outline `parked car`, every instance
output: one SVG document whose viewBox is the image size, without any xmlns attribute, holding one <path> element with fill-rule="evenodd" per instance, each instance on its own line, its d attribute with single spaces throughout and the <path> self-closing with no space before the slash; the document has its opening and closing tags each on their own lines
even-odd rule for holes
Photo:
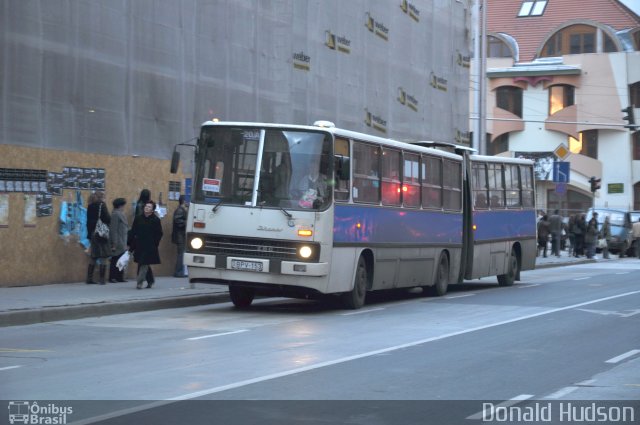
<svg viewBox="0 0 640 425">
<path fill-rule="evenodd" d="M 640 220 L 640 211 L 630 211 L 631 226 L 632 224 Z M 633 240 L 632 245 L 632 249 L 630 249 L 632 257 L 633 256 L 635 256 L 635 246 L 636 242 L 637 241 Z"/>
<path fill-rule="evenodd" d="M 623 256 L 634 255 L 633 246 L 633 239 L 631 229 L 632 223 L 631 212 L 622 209 L 600 208 L 595 208 L 595 210 L 598 214 L 598 229 L 601 229 L 606 216 L 609 216 L 611 228 L 611 239 L 608 244 L 609 252 Z M 586 217 L 587 222 L 592 218 L 594 208 L 592 208 L 588 210 Z"/>
</svg>

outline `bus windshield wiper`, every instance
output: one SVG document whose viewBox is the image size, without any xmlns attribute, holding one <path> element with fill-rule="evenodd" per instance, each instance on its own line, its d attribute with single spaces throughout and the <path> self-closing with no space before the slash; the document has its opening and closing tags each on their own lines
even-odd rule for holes
<svg viewBox="0 0 640 425">
<path fill-rule="evenodd" d="M 288 219 L 292 219 L 293 217 L 291 213 L 290 213 L 282 207 L 279 207 L 279 208 L 285 215 Z"/>
<path fill-rule="evenodd" d="M 213 207 L 212 211 L 213 213 L 217 213 L 216 212 L 220 206 L 224 203 L 224 200 L 222 199 Z"/>
</svg>

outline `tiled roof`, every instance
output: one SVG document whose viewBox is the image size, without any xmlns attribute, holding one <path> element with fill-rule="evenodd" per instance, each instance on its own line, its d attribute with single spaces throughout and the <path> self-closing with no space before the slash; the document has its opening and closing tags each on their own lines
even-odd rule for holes
<svg viewBox="0 0 640 425">
<path fill-rule="evenodd" d="M 530 61 L 536 59 L 536 52 L 547 37 L 559 27 L 568 22 L 573 21 L 581 22 L 588 21 L 593 21 L 610 26 L 617 31 L 640 26 L 640 18 L 627 8 L 616 0 L 549 0 L 543 15 L 528 17 L 517 17 L 518 13 L 522 4 L 522 0 L 484 0 L 487 7 L 487 32 L 507 33 L 518 41 L 520 51 L 519 61 Z"/>
</svg>

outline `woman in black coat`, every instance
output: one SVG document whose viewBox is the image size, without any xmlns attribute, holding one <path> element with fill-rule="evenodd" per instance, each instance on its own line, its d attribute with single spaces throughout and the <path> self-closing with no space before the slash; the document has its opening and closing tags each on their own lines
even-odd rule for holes
<svg viewBox="0 0 640 425">
<path fill-rule="evenodd" d="M 93 275 L 96 263 L 99 265 L 99 283 L 103 286 L 105 283 L 106 265 L 108 260 L 111 255 L 111 248 L 109 238 L 102 238 L 95 233 L 96 225 L 99 217 L 105 225 L 109 225 L 111 220 L 108 208 L 104 201 L 106 195 L 101 191 L 96 191 L 89 197 L 89 204 L 87 208 L 87 234 L 90 241 L 90 261 L 88 268 L 86 282 L 88 284 L 96 284 L 93 280 Z"/>
<path fill-rule="evenodd" d="M 139 267 L 137 278 L 137 289 L 142 289 L 142 284 L 146 277 L 151 264 L 160 264 L 160 260 L 158 247 L 163 235 L 160 219 L 155 214 L 155 203 L 152 201 L 147 201 L 144 206 L 143 213 L 135 218 L 130 232 L 129 245 L 134 254 L 134 261 L 138 263 Z M 147 280 L 147 288 L 151 288 L 154 282 Z"/>
</svg>

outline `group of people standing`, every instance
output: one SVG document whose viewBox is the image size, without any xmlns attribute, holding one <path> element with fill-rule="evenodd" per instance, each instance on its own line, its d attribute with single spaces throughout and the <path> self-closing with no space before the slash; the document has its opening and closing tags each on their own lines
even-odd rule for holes
<svg viewBox="0 0 640 425">
<path fill-rule="evenodd" d="M 123 198 L 117 198 L 112 201 L 113 208 L 110 215 L 105 200 L 105 193 L 101 191 L 94 192 L 89 198 L 87 210 L 87 230 L 90 241 L 90 259 L 87 272 L 86 284 L 106 284 L 106 272 L 107 264 L 110 260 L 109 275 L 109 282 L 126 282 L 124 275 L 124 269 L 120 270 L 117 266 L 118 260 L 127 252 L 132 253 L 134 261 L 138 264 L 136 283 L 137 289 L 142 289 L 145 281 L 147 282 L 146 288 L 152 288 L 155 282 L 151 265 L 161 264 L 158 247 L 163 236 L 163 232 L 160 218 L 155 214 L 156 204 L 151 198 L 149 189 L 143 189 L 136 204 L 133 223 L 130 229 L 124 209 L 127 200 Z M 179 205 L 174 215 L 174 220 L 172 240 L 177 246 L 178 256 L 176 262 L 175 277 L 186 277 L 183 271 L 183 257 L 185 246 L 186 209 L 184 205 L 184 196 L 180 196 Z M 96 230 L 99 220 L 110 228 L 108 237 L 100 236 Z M 99 282 L 94 281 L 94 274 L 97 265 L 99 273 Z"/>
<path fill-rule="evenodd" d="M 552 254 L 560 257 L 561 245 L 564 238 L 568 239 L 569 243 L 569 255 L 576 257 L 585 256 L 590 259 L 594 258 L 599 241 L 602 241 L 600 247 L 603 253 L 603 258 L 608 259 L 609 257 L 608 244 L 611 239 L 611 228 L 609 218 L 610 217 L 606 216 L 601 228 L 599 228 L 598 217 L 598 213 L 594 212 L 591 218 L 587 222 L 585 213 L 580 213 L 570 216 L 567 223 L 564 222 L 562 217 L 557 209 L 550 217 L 545 214 L 539 219 L 537 227 L 538 233 L 538 247 L 544 257 L 547 257 L 547 243 L 551 235 L 552 247 Z"/>
</svg>

